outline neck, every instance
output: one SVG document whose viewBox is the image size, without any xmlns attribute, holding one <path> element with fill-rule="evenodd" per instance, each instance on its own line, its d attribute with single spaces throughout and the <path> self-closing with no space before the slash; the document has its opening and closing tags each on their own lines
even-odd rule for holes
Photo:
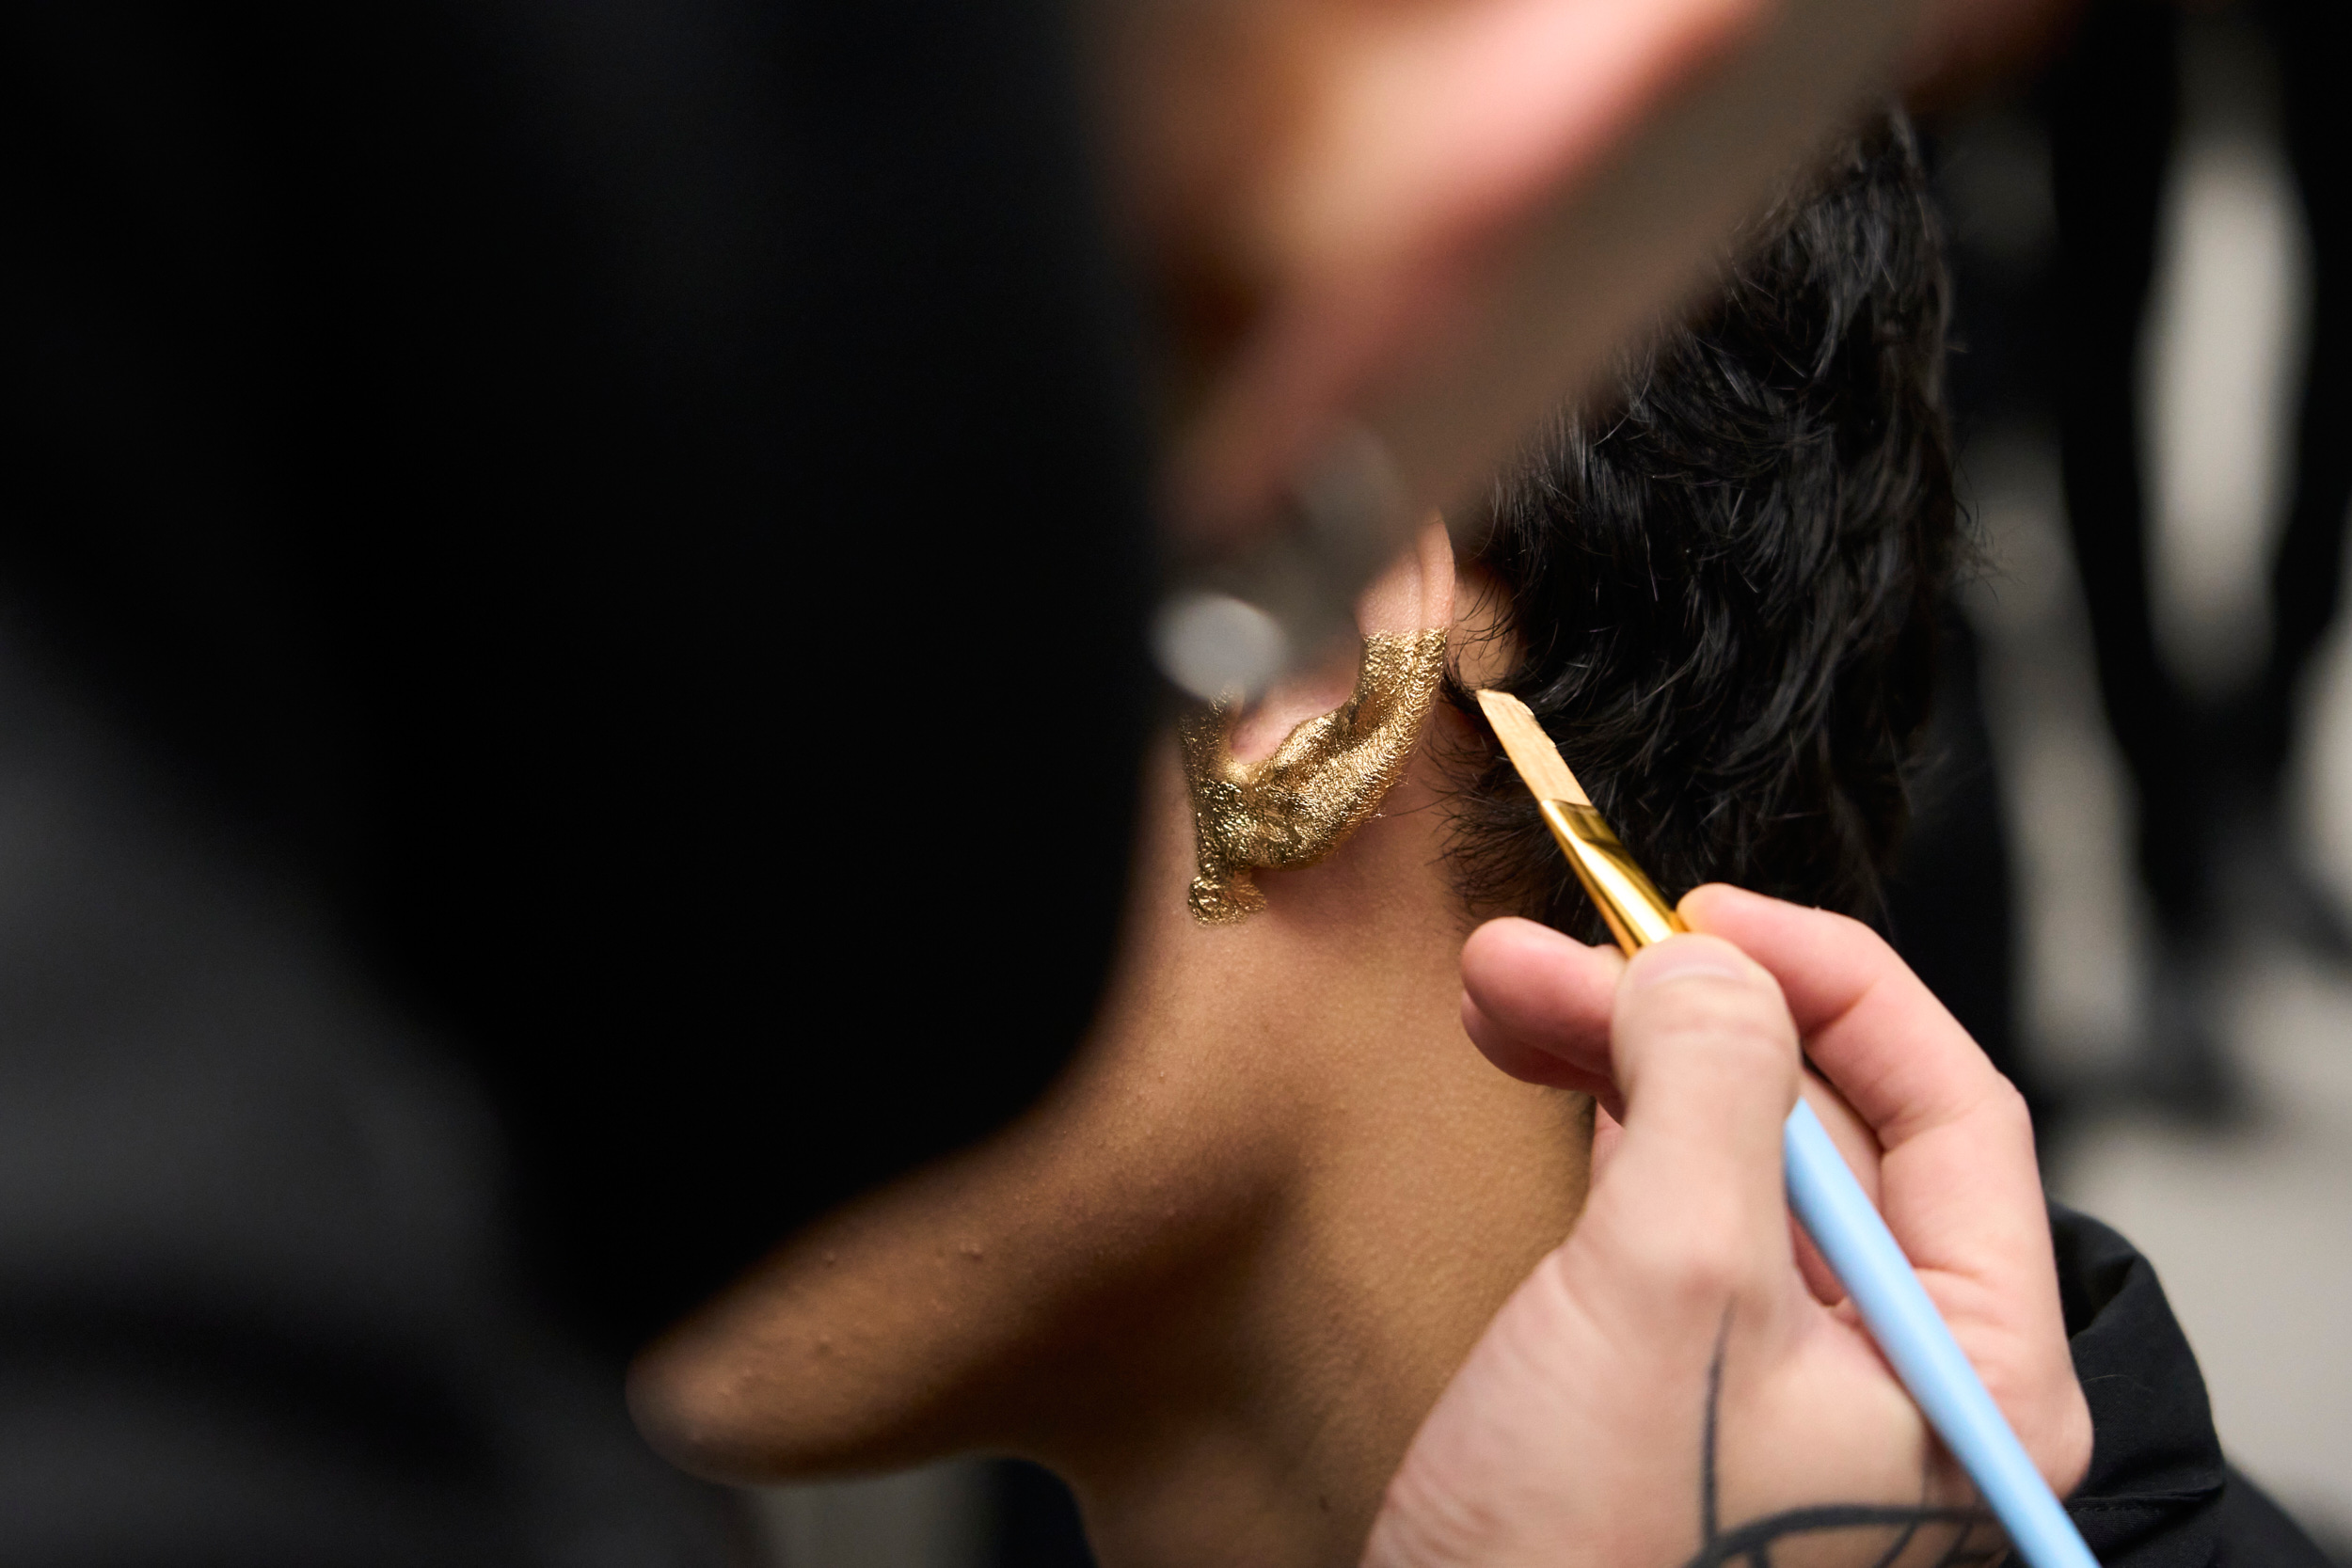
<svg viewBox="0 0 2352 1568">
<path fill-rule="evenodd" d="M 1420 1420 L 1500 1303 L 1571 1224 L 1583 1192 L 1589 1102 L 1508 1081 L 1480 1059 L 1458 1027 L 1458 954 L 1469 923 L 1441 872 L 1442 821 L 1426 760 L 1329 862 L 1304 871 L 1261 874 L 1269 908 L 1234 927 L 1197 927 L 1184 909 L 1191 862 L 1188 813 L 1171 759 L 1160 769 L 1120 972 L 1095 1032 L 1063 1084 L 1016 1127 L 818 1226 L 648 1358 L 702 1386 L 700 1428 L 727 1441 L 687 1445 L 705 1469 L 768 1477 L 910 1463 L 968 1447 L 1034 1454 L 1073 1481 L 1105 1568 L 1235 1560 L 1288 1564 L 1354 1563 L 1380 1495 Z"/>
<path fill-rule="evenodd" d="M 1353 1564 L 1381 1492 L 1422 1418 L 1502 1300 L 1566 1231 L 1581 1200 L 1589 1139 L 1588 1101 L 1507 1081 L 1481 1059 L 1460 1032 L 1458 958 L 1470 922 L 1443 872 L 1444 821 L 1433 765 L 1424 753 L 1376 817 L 1321 866 L 1257 877 L 1269 907 L 1238 926 L 1200 928 L 1184 912 L 1190 857 L 1183 810 L 1159 813 L 1170 832 L 1143 867 L 1128 950 L 1138 958 L 1119 983 L 1088 1061 L 1103 1121 L 1126 1120 L 1184 1191 L 1221 1194 L 1221 1244 L 1199 1250 L 1202 1271 L 1141 1343 L 1103 1346 L 1089 1372 L 1110 1384 L 1136 1378 L 1115 1423 L 1045 1455 L 1077 1484 L 1105 1568 L 1220 1560 Z"/>
</svg>

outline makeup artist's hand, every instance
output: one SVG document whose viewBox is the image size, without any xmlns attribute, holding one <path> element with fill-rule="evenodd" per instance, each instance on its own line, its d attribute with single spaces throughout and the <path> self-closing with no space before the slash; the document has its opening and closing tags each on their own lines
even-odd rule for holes
<svg viewBox="0 0 2352 1568">
<path fill-rule="evenodd" d="M 1622 344 L 1707 285 L 1724 239 L 1844 119 L 1890 90 L 1926 15 L 1981 8 L 1980 0 L 1146 0 L 1096 14 L 1116 199 L 1162 303 L 1185 429 L 1171 457 L 1170 512 L 1187 543 L 1214 544 L 1272 518 L 1274 500 L 1344 427 L 1380 435 L 1415 518 L 1474 489 L 1546 413 L 1603 372 Z"/>
<path fill-rule="evenodd" d="M 1622 343 L 1708 283 L 1717 247 L 1848 115 L 1906 83 L 1954 103 L 2029 56 L 2076 0 L 1141 0 L 1094 14 L 1115 198 L 1162 304 L 1186 428 L 1172 458 L 1173 521 L 1191 544 L 1210 543 L 1276 515 L 1268 504 L 1340 427 L 1367 427 L 1384 437 L 1415 518 L 1474 489 L 1539 419 L 1606 369 Z"/>
<path fill-rule="evenodd" d="M 1692 893 L 1681 911 L 1693 930 L 1624 960 L 1526 921 L 1495 921 L 1474 934 L 1464 955 L 1466 1028 L 1495 1064 L 1523 1080 L 1592 1089 L 1604 1104 L 1589 1202 L 1575 1230 L 1507 1303 L 1424 1423 L 1391 1487 L 1365 1557 L 1367 1564 L 1605 1564 L 1612 1568 L 1756 1560 L 1828 1564 L 1960 1560 L 2001 1539 L 1790 1221 L 1782 1194 L 1781 1125 L 1802 1083 L 2029 1453 L 2061 1497 L 2081 1481 L 2090 1452 L 2089 1411 L 2072 1370 L 2029 1124 L 2021 1099 L 1909 969 L 1867 927 L 1842 917 L 1715 885 Z M 1827 1083 L 1803 1070 L 1799 1041 Z"/>
</svg>

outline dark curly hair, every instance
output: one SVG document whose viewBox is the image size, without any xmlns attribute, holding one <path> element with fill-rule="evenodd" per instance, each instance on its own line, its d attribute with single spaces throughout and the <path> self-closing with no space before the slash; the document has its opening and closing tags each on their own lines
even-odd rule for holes
<svg viewBox="0 0 2352 1568">
<path fill-rule="evenodd" d="M 1918 152 L 1908 124 L 1891 113 L 1843 146 L 1810 182 L 1746 230 L 1723 287 L 1690 323 L 1666 330 L 1623 366 L 1614 397 L 1585 417 L 1562 416 L 1495 488 L 1478 563 L 1502 581 L 1521 657 L 1502 688 L 1527 703 L 1620 833 L 1670 896 L 1712 879 L 1867 917 L 1879 913 L 1880 879 L 1907 822 L 1907 770 L 1929 712 L 1938 605 L 1954 564 L 1958 526 L 1943 391 L 1947 288 Z M 1506 761 L 1483 753 L 1456 771 L 1454 869 L 1473 908 L 1520 910 L 1597 941 L 1604 934 Z"/>
</svg>

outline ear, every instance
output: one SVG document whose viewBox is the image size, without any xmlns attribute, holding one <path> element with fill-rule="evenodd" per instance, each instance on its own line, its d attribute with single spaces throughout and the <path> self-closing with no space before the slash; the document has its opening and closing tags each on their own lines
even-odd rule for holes
<svg viewBox="0 0 2352 1568">
<path fill-rule="evenodd" d="M 1404 634 L 1453 626 L 1456 579 L 1453 545 L 1442 521 L 1432 517 L 1406 549 L 1358 600 L 1357 624 L 1363 636 Z M 1234 759 L 1247 764 L 1268 756 L 1297 725 L 1339 708 L 1354 690 L 1359 670 L 1352 653 L 1316 670 L 1300 673 L 1279 683 L 1239 719 L 1229 742 Z"/>
</svg>

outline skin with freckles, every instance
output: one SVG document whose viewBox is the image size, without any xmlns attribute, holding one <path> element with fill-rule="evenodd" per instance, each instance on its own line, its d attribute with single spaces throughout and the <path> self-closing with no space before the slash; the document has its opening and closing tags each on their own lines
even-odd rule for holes
<svg viewBox="0 0 2352 1568">
<path fill-rule="evenodd" d="M 1033 1113 L 994 1139 L 869 1197 L 803 1235 L 641 1359 L 631 1401 L 656 1444 L 690 1468 L 732 1480 L 769 1480 L 903 1465 L 970 1448 L 1021 1453 L 1050 1463 L 1074 1484 L 1100 1558 L 1110 1568 L 1223 1562 L 1353 1563 L 1411 1434 L 1497 1307 L 1572 1224 L 1583 1193 L 1590 1100 L 1495 1073 L 1463 1038 L 1457 964 L 1472 919 L 1444 874 L 1440 756 L 1467 721 L 1444 706 L 1379 814 L 1315 866 L 1257 874 L 1268 907 L 1235 925 L 1203 927 L 1185 909 L 1194 835 L 1172 740 L 1155 756 L 1140 873 L 1110 1005 L 1068 1076 Z M 1437 529 L 1363 602 L 1364 631 L 1398 633 L 1452 624 L 1456 608 L 1451 548 Z M 1271 752 L 1292 727 L 1345 699 L 1349 672 L 1314 673 L 1242 720 L 1232 743 L 1243 760 Z"/>
</svg>

